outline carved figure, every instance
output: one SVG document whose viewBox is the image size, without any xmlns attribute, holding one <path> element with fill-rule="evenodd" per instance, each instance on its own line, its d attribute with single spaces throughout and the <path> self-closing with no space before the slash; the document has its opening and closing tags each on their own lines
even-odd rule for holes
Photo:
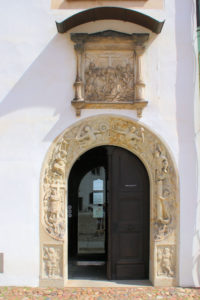
<svg viewBox="0 0 200 300">
<path fill-rule="evenodd" d="M 136 147 L 138 142 L 140 142 L 144 143 L 144 128 L 141 128 L 140 131 L 140 136 L 135 126 L 130 127 L 132 128 L 126 128 L 128 129 L 124 131 L 118 130 L 114 130 L 123 135 L 125 135 L 125 137 L 127 141 L 131 146 Z"/>
<path fill-rule="evenodd" d="M 157 219 L 156 223 L 157 231 L 155 234 L 155 238 L 158 240 L 161 240 L 165 238 L 170 232 L 170 231 L 167 225 L 170 223 L 171 219 L 167 210 L 166 202 L 169 200 L 169 194 L 170 194 L 168 190 L 164 190 L 164 183 L 167 177 L 169 170 L 169 166 L 168 161 L 165 155 L 164 156 L 161 150 L 160 145 L 156 145 L 154 154 L 155 160 L 155 175 L 157 187 L 157 204 L 156 202 L 157 210 Z"/>
<path fill-rule="evenodd" d="M 60 158 L 56 158 L 53 163 L 52 170 L 52 171 L 57 173 L 58 175 L 63 176 L 64 176 L 65 172 L 65 162 Z M 63 149 L 60 153 L 61 156 L 63 154 L 61 154 L 63 151 Z"/>
<path fill-rule="evenodd" d="M 44 214 L 45 222 L 46 222 L 49 233 L 50 233 L 58 237 L 62 237 L 64 233 L 64 227 L 65 229 L 64 222 L 64 215 L 62 211 L 61 199 L 58 196 L 55 190 L 53 188 L 50 195 L 47 200 L 46 198 L 44 201 L 44 204 L 46 204 L 45 215 Z"/>
<path fill-rule="evenodd" d="M 93 131 L 91 127 L 87 125 L 86 126 L 80 127 L 80 129 L 76 137 L 76 140 L 80 142 L 93 143 L 96 141 L 96 134 L 100 134 L 102 132 L 98 131 Z"/>
<path fill-rule="evenodd" d="M 43 258 L 45 266 L 45 271 L 46 275 L 50 278 L 54 278 L 60 276 L 60 267 L 59 263 L 60 259 L 58 251 L 58 249 L 56 249 L 52 246 L 53 247 L 44 247 L 44 254 Z"/>
<path fill-rule="evenodd" d="M 51 194 L 49 198 L 48 214 L 46 215 L 48 215 L 48 219 L 49 223 L 51 223 L 52 224 L 57 222 L 59 210 L 60 202 L 60 200 L 56 194 L 55 190 L 52 190 Z"/>
<path fill-rule="evenodd" d="M 139 136 L 136 131 L 136 126 L 135 128 L 134 126 L 130 128 L 129 131 L 126 136 L 127 141 L 131 143 L 129 144 L 132 144 L 132 146 L 136 146 L 134 145 L 138 142 L 136 141 L 143 142 L 144 142 L 144 130 L 145 129 L 141 128 L 141 135 Z"/>
<path fill-rule="evenodd" d="M 166 157 L 162 153 L 159 145 L 157 145 L 156 148 L 154 155 L 155 155 L 156 165 L 156 180 L 159 181 L 163 181 L 165 179 L 168 172 L 168 161 Z"/>
<path fill-rule="evenodd" d="M 164 247 L 158 250 L 158 257 L 159 269 L 158 271 L 159 275 L 164 275 L 169 277 L 173 277 L 174 275 L 173 257 L 173 252 L 172 248 L 168 247 Z"/>
<path fill-rule="evenodd" d="M 163 224 L 168 224 L 170 221 L 170 219 L 165 202 L 169 200 L 169 191 L 167 190 L 164 191 L 164 196 L 160 196 L 158 197 L 157 206 L 157 218 L 158 222 L 162 223 Z"/>
</svg>

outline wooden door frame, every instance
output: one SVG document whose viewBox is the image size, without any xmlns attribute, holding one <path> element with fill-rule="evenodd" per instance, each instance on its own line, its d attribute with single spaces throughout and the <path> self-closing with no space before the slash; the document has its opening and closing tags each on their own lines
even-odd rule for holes
<svg viewBox="0 0 200 300">
<path fill-rule="evenodd" d="M 128 117 L 106 114 L 83 119 L 68 128 L 55 139 L 46 155 L 41 173 L 40 214 L 40 286 L 67 286 L 67 245 L 68 241 L 66 217 L 67 211 L 67 183 L 69 174 L 72 167 L 76 160 L 85 152 L 95 147 L 103 145 L 112 145 L 127 149 L 138 157 L 143 163 L 148 173 L 150 184 L 150 270 L 149 277 L 153 285 L 158 286 L 176 286 L 178 281 L 179 227 L 179 192 L 178 173 L 172 156 L 168 148 L 161 138 L 145 125 Z M 162 200 L 165 204 L 168 211 L 168 217 L 165 221 L 162 212 L 159 217 L 159 207 Z"/>
</svg>

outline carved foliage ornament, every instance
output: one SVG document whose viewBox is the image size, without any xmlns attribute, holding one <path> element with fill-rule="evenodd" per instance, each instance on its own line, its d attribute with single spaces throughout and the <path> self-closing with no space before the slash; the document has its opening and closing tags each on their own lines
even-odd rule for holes
<svg viewBox="0 0 200 300">
<path fill-rule="evenodd" d="M 42 183 L 42 223 L 45 230 L 51 237 L 57 240 L 63 240 L 65 235 L 66 200 L 66 194 L 67 180 L 71 167 L 81 154 L 94 147 L 102 145 L 115 145 L 126 149 L 132 152 L 142 160 L 146 167 L 150 176 L 151 186 L 153 193 L 152 201 L 153 239 L 159 242 L 167 238 L 172 237 L 172 242 L 175 243 L 174 238 L 177 225 L 176 215 L 178 204 L 176 197 L 177 185 L 176 174 L 173 163 L 169 154 L 163 143 L 159 139 L 159 138 L 143 126 L 138 123 L 126 118 L 109 115 L 91 117 L 77 123 L 62 133 L 53 144 L 48 156 L 47 161 L 43 170 Z"/>
<path fill-rule="evenodd" d="M 128 34 L 109 30 L 92 34 L 79 33 L 75 34 L 71 34 L 71 38 L 75 44 L 75 48 L 77 59 L 77 73 L 76 80 L 74 85 L 75 89 L 75 97 L 72 102 L 72 104 L 76 109 L 77 115 L 80 115 L 81 108 L 121 108 L 136 109 L 139 117 L 142 109 L 147 105 L 147 101 L 144 100 L 143 92 L 145 85 L 142 79 L 141 62 L 141 57 L 145 50 L 145 46 L 150 34 Z"/>
</svg>

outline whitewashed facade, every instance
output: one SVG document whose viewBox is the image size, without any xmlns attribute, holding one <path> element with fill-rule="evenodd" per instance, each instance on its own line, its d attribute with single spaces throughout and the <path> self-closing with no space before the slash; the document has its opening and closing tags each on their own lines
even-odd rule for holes
<svg viewBox="0 0 200 300">
<path fill-rule="evenodd" d="M 200 145 L 199 138 L 199 104 L 195 1 L 191 0 L 176 0 L 160 2 L 153 1 L 121 1 L 120 6 L 141 12 L 165 23 L 160 34 L 155 34 L 143 27 L 132 23 L 115 20 L 102 20 L 78 26 L 63 34 L 58 34 L 54 20 L 61 21 L 74 14 L 92 6 L 79 2 L 65 6 L 61 9 L 53 9 L 49 0 L 10 1 L 0 3 L 0 51 L 1 55 L 0 74 L 0 131 L 0 180 L 1 184 L 0 195 L 0 253 L 3 253 L 3 271 L 0 275 L 0 285 L 39 286 L 40 254 L 40 238 L 39 234 L 40 218 L 40 175 L 45 156 L 54 139 L 66 129 L 80 120 L 100 114 L 112 114 L 137 120 L 136 112 L 131 110 L 93 109 L 83 109 L 80 117 L 76 117 L 75 111 L 71 104 L 74 94 L 73 86 L 76 75 L 76 58 L 73 43 L 70 38 L 70 33 L 92 33 L 108 30 L 112 30 L 127 33 L 150 33 L 150 42 L 144 56 L 143 75 L 146 86 L 145 95 L 149 102 L 140 121 L 165 142 L 175 162 L 179 177 L 180 191 L 180 218 L 179 257 L 178 266 L 179 274 L 178 286 L 200 286 L 200 232 L 199 189 L 200 185 L 199 170 Z M 55 8 L 58 2 L 53 2 Z M 109 5 L 104 1 L 103 6 Z"/>
</svg>

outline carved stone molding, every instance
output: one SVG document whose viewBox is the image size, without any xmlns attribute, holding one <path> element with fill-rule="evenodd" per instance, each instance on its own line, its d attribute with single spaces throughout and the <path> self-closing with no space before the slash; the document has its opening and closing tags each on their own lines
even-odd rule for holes
<svg viewBox="0 0 200 300">
<path fill-rule="evenodd" d="M 107 31 L 90 34 L 81 33 L 71 34 L 71 39 L 75 44 L 75 48 L 77 59 L 77 73 L 76 80 L 74 84 L 75 90 L 75 97 L 71 103 L 75 107 L 77 116 L 79 116 L 82 108 L 98 108 L 133 109 L 137 110 L 138 117 L 141 117 L 142 111 L 148 102 L 144 98 L 144 92 L 145 84 L 142 78 L 142 56 L 145 50 L 145 46 L 149 38 L 149 34 L 128 34 L 109 30 Z"/>
<path fill-rule="evenodd" d="M 65 130 L 53 143 L 47 155 L 42 172 L 41 183 L 41 244 L 42 246 L 54 241 L 65 243 L 67 241 L 66 224 L 67 202 L 67 182 L 70 171 L 75 161 L 85 152 L 92 148 L 103 145 L 112 145 L 124 148 L 135 154 L 144 164 L 148 172 L 150 183 L 150 258 L 150 279 L 158 285 L 161 277 L 163 285 L 176 285 L 177 263 L 177 256 L 175 251 L 178 247 L 177 243 L 178 237 L 179 203 L 178 192 L 178 176 L 171 156 L 165 145 L 158 136 L 151 131 L 144 125 L 125 117 L 112 115 L 99 115 L 82 120 Z M 63 264 L 63 268 L 67 268 L 67 257 L 67 249 L 60 254 Z M 45 255 L 42 256 L 41 261 L 48 260 L 50 246 L 48 246 Z M 51 280 L 52 273 L 45 271 L 43 267 L 43 274 Z M 167 268 L 167 259 L 169 263 Z"/>
</svg>

